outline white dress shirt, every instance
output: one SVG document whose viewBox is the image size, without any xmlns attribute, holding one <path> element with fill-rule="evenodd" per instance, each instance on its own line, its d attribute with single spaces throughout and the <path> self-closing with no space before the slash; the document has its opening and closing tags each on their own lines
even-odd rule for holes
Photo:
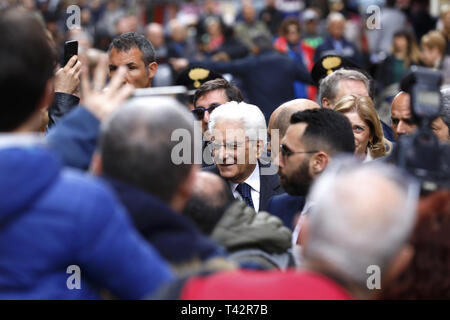
<svg viewBox="0 0 450 320">
<path fill-rule="evenodd" d="M 292 244 L 293 246 L 297 245 L 298 237 L 300 233 L 304 219 L 309 215 L 310 208 L 311 209 L 314 205 L 315 204 L 309 201 L 305 201 L 307 202 L 305 203 L 302 211 L 295 227 L 292 236 Z"/>
<path fill-rule="evenodd" d="M 243 182 L 246 183 L 251 187 L 251 195 L 255 211 L 257 212 L 259 211 L 260 191 L 260 171 L 259 164 L 257 163 L 255 168 L 251 175 Z M 240 194 L 236 189 L 238 185 L 239 184 L 235 183 L 229 181 L 230 186 L 232 191 L 235 198 L 243 200 L 242 196 Z"/>
</svg>

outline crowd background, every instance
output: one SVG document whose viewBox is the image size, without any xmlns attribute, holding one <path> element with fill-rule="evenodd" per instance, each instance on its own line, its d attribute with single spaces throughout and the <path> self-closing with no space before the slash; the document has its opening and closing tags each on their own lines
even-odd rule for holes
<svg viewBox="0 0 450 320">
<path fill-rule="evenodd" d="M 28 8 L 40 14 L 53 38 L 61 56 L 64 40 L 79 40 L 79 54 L 87 53 L 93 64 L 97 59 L 98 53 L 107 50 L 112 39 L 117 35 L 128 32 L 138 32 L 144 34 L 155 47 L 159 68 L 151 86 L 166 86 L 176 84 L 178 75 L 186 65 L 178 65 L 176 58 L 185 58 L 193 60 L 231 61 L 249 56 L 252 52 L 251 38 L 258 34 L 270 35 L 275 49 L 288 55 L 310 71 L 314 63 L 323 55 L 333 51 L 341 56 L 348 57 L 375 79 L 376 106 L 379 111 L 389 104 L 398 89 L 399 81 L 411 65 L 420 65 L 443 70 L 446 84 L 450 82 L 450 10 L 443 0 L 397 0 L 346 1 L 342 0 L 300 1 L 273 0 L 183 1 L 36 1 L 8 1 L 21 2 Z M 294 84 L 296 98 L 316 98 L 314 88 L 298 82 Z M 72 3 L 80 7 L 80 28 L 68 29 L 67 23 L 73 12 L 66 12 Z M 245 95 L 247 91 L 239 76 L 235 76 L 235 82 Z M 373 11 L 371 5 L 376 5 L 381 11 Z M 343 41 L 337 44 L 332 41 L 341 37 Z"/>
<path fill-rule="evenodd" d="M 0 84 L 7 108 L 0 109 L 0 151 L 0 193 L 12 196 L 0 198 L 0 290 L 0 298 L 56 298 L 79 299 L 106 297 L 98 288 L 106 288 L 113 297 L 138 299 L 156 293 L 159 298 L 343 299 L 376 297 L 367 284 L 367 265 L 379 266 L 383 271 L 383 298 L 448 298 L 448 236 L 449 193 L 430 189 L 419 195 L 420 186 L 403 171 L 387 164 L 410 137 L 416 138 L 424 129 L 422 120 L 413 118 L 409 92 L 400 92 L 399 83 L 411 65 L 427 66 L 449 76 L 450 5 L 420 1 L 355 2 L 245 1 L 208 1 L 203 2 L 53 1 L 22 1 L 22 8 L 8 8 L 0 13 L 0 55 Z M 449 142 L 449 89 L 442 89 L 443 109 L 431 125 L 435 158 L 416 150 L 407 154 L 443 173 L 448 172 L 448 156 L 438 146 Z M 202 124 L 202 148 L 214 156 L 214 165 L 175 163 L 172 152 L 177 145 L 172 135 L 178 128 L 194 136 L 194 117 Z M 187 71 L 194 85 L 191 113 L 176 99 L 157 96 L 126 100 L 135 89 L 179 85 Z M 67 290 L 65 267 L 70 264 L 79 264 L 84 272 L 81 292 Z M 79 40 L 79 59 L 73 56 L 66 65 L 55 66 L 55 56 L 62 58 L 63 43 L 68 40 Z M 81 28 L 67 28 L 75 11 L 65 11 L 74 3 L 80 8 Z M 380 28 L 375 30 L 368 10 L 372 4 L 380 6 Z M 210 71 L 193 65 L 198 64 L 225 75 L 205 82 Z M 272 128 L 282 133 L 279 141 L 269 150 Z M 223 139 L 230 128 L 242 133 L 230 141 Z M 277 270 L 282 272 L 252 272 L 247 269 Z M 40 131 L 45 135 L 25 134 Z"/>
</svg>

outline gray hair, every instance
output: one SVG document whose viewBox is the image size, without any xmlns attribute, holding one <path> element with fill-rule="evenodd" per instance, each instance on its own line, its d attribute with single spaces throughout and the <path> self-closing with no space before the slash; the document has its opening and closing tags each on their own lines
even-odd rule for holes
<svg viewBox="0 0 450 320">
<path fill-rule="evenodd" d="M 334 271 L 353 283 L 361 287 L 366 287 L 368 275 L 367 271 L 369 266 L 378 266 L 384 275 L 385 269 L 407 240 L 413 228 L 416 218 L 416 208 L 419 191 L 419 185 L 402 174 L 395 168 L 387 164 L 374 162 L 363 166 L 354 159 L 341 158 L 334 160 L 313 185 L 307 200 L 314 204 L 310 211 L 308 239 L 304 254 L 305 259 L 323 261 L 332 267 Z"/>
<path fill-rule="evenodd" d="M 448 88 L 442 89 L 442 92 L 441 90 L 443 100 L 442 101 L 442 108 L 440 112 L 440 116 L 449 129 L 450 131 L 450 87 Z"/>
<path fill-rule="evenodd" d="M 369 79 L 362 73 L 356 70 L 339 69 L 330 74 L 320 81 L 318 97 L 318 102 L 321 106 L 323 98 L 326 98 L 331 101 L 334 101 L 337 95 L 339 82 L 344 79 L 349 80 L 362 81 L 365 85 L 369 94 L 371 93 L 370 83 Z"/>
<path fill-rule="evenodd" d="M 139 98 L 132 100 L 120 108 L 108 119 L 104 122 L 101 129 L 100 146 L 104 174 L 141 188 L 149 192 L 164 201 L 169 203 L 175 194 L 179 185 L 188 175 L 192 166 L 192 162 L 187 163 L 175 164 L 171 157 L 173 148 L 180 142 L 172 141 L 172 135 L 175 130 L 185 130 L 190 137 L 190 146 L 193 151 L 194 124 L 195 120 L 185 107 L 172 98 L 164 97 L 154 97 L 152 98 Z"/>
<path fill-rule="evenodd" d="M 263 113 L 257 106 L 243 102 L 230 101 L 216 108 L 210 116 L 210 120 L 208 124 L 208 130 L 212 133 L 215 126 L 220 120 L 229 120 L 239 122 L 241 122 L 245 131 L 246 136 L 252 141 L 262 140 L 265 146 L 267 139 L 267 130 L 265 118 Z"/>
<path fill-rule="evenodd" d="M 345 16 L 341 13 L 337 12 L 333 12 L 329 14 L 327 18 L 327 26 L 333 21 L 346 21 L 346 20 Z"/>
</svg>

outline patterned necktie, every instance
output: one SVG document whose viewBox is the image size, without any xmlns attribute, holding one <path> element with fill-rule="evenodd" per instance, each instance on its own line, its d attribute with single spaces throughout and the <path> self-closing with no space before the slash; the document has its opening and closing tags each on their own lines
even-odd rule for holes
<svg viewBox="0 0 450 320">
<path fill-rule="evenodd" d="M 254 209 L 254 207 L 251 195 L 251 188 L 248 184 L 244 183 L 240 183 L 236 188 L 236 189 L 242 197 L 246 204 Z"/>
</svg>

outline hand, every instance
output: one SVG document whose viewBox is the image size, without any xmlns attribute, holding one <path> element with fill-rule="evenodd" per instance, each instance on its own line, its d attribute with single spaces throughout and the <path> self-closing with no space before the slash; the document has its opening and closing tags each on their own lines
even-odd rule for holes
<svg viewBox="0 0 450 320">
<path fill-rule="evenodd" d="M 211 59 L 213 61 L 222 61 L 226 62 L 231 60 L 230 59 L 229 55 L 225 52 L 221 51 L 212 56 Z"/>
<path fill-rule="evenodd" d="M 69 60 L 65 66 L 57 71 L 55 75 L 55 92 L 67 93 L 73 95 L 77 90 L 78 86 L 80 82 L 80 76 L 82 64 L 78 59 L 78 56 L 75 55 Z"/>
<path fill-rule="evenodd" d="M 175 71 L 179 71 L 183 70 L 188 67 L 189 63 L 189 62 L 187 59 L 183 58 L 173 58 L 169 59 L 169 62 L 172 66 Z"/>
<path fill-rule="evenodd" d="M 104 88 L 108 72 L 108 56 L 102 56 L 95 70 L 92 83 L 89 79 L 89 72 L 87 67 L 83 67 L 81 87 L 82 91 L 82 104 L 101 121 L 107 117 L 112 113 L 131 95 L 134 90 L 134 86 L 125 83 L 125 76 L 127 72 L 127 68 L 124 66 L 119 67 L 117 71 L 110 81 L 108 88 Z"/>
</svg>

